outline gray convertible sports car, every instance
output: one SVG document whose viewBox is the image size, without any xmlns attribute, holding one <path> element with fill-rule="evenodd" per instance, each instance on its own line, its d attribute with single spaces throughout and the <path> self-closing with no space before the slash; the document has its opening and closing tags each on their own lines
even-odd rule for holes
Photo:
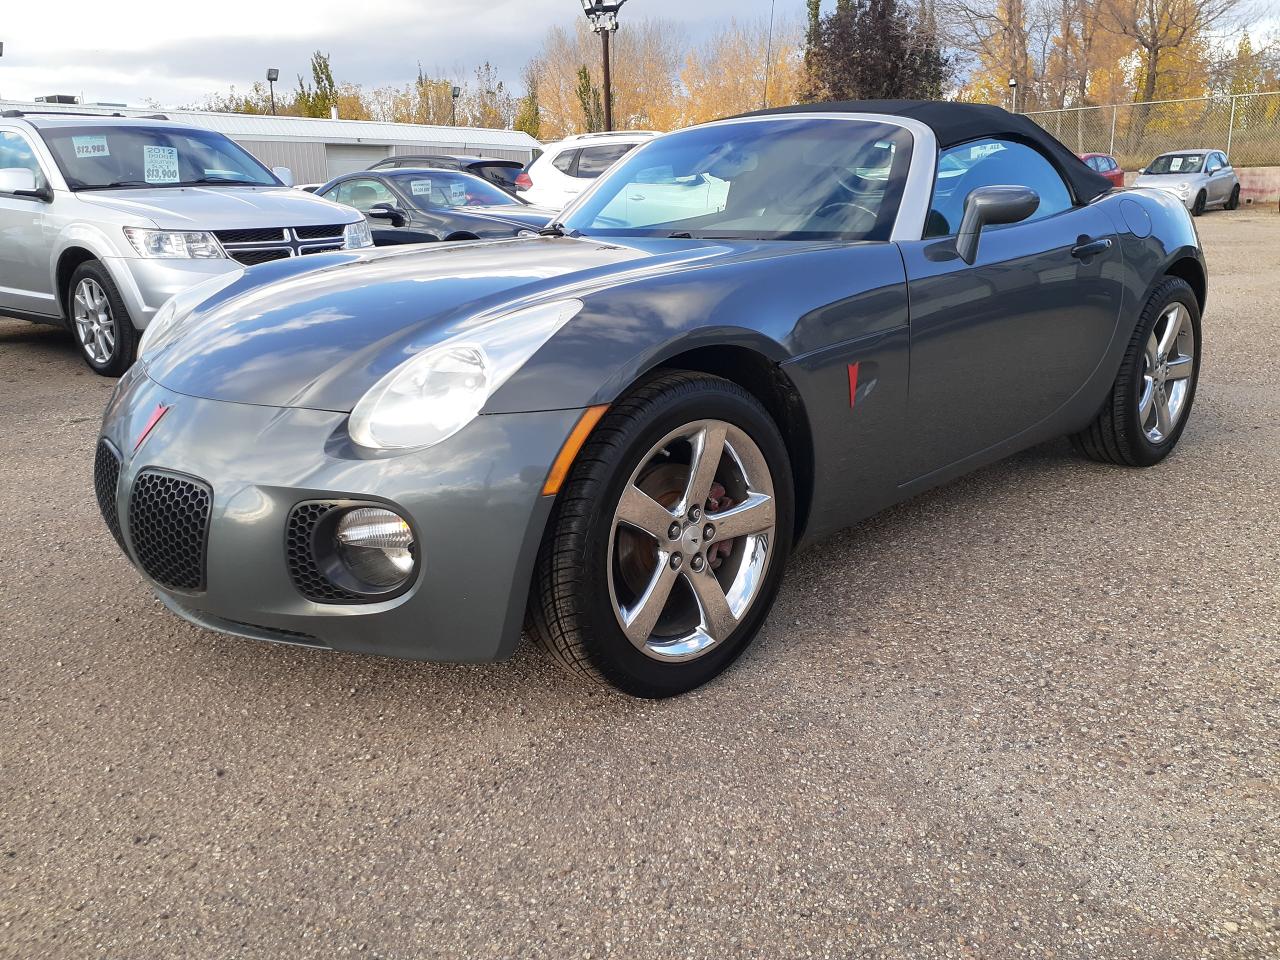
<svg viewBox="0 0 1280 960">
<path fill-rule="evenodd" d="M 1084 456 L 1124 466 L 1153 466 L 1176 446 L 1194 401 L 1207 274 L 1190 215 L 1165 191 L 1117 191 L 1029 120 L 986 105 L 871 102 L 789 108 L 724 120 L 659 137 L 630 153 L 537 238 L 326 254 L 263 265 L 174 298 L 147 330 L 139 361 L 121 381 L 106 413 L 96 456 L 96 492 L 109 529 L 171 610 L 205 627 L 267 640 L 412 658 L 470 661 L 507 657 L 526 628 L 569 671 L 644 697 L 671 696 L 709 680 L 737 657 L 763 625 L 791 550 L 923 490 L 1044 440 L 1069 434 Z"/>
</svg>

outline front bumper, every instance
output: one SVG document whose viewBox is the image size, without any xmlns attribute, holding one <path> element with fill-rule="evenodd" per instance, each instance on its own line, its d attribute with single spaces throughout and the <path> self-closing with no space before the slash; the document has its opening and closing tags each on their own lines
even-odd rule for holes
<svg viewBox="0 0 1280 960">
<path fill-rule="evenodd" d="M 122 454 L 115 506 L 125 550 L 139 563 L 130 530 L 130 497 L 137 474 L 150 467 L 202 479 L 212 490 L 203 590 L 191 593 L 151 585 L 170 608 L 197 624 L 250 637 L 413 659 L 484 661 L 509 656 L 519 638 L 533 565 L 553 499 L 540 494 L 549 466 L 581 412 L 574 410 L 482 416 L 447 441 L 425 451 L 392 457 L 364 457 L 347 440 L 345 413 L 275 408 L 193 398 L 164 389 L 136 366 L 121 382 L 104 418 L 102 436 Z M 417 579 L 404 594 L 386 601 L 341 605 L 308 601 L 291 580 L 286 554 L 286 522 L 293 507 L 304 500 L 362 500 L 394 506 L 416 530 L 420 555 Z M 138 438 L 160 404 L 170 408 L 136 451 Z"/>
<path fill-rule="evenodd" d="M 1148 183 L 1140 183 L 1135 185 L 1158 190 L 1177 200 L 1181 204 L 1189 211 L 1192 210 L 1197 192 L 1193 190 L 1188 192 L 1187 196 L 1184 196 L 1176 189 L 1158 184 Z"/>
<path fill-rule="evenodd" d="M 169 298 L 215 276 L 245 269 L 244 265 L 230 258 L 212 259 L 172 259 L 132 257 L 106 257 L 104 261 L 137 328 L 144 330 L 156 312 Z"/>
</svg>

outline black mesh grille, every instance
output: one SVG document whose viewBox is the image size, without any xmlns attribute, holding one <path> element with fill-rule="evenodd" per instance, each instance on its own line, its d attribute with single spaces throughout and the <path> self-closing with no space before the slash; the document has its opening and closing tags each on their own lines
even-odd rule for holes
<svg viewBox="0 0 1280 960">
<path fill-rule="evenodd" d="M 345 225 L 340 224 L 332 225 L 314 225 L 293 227 L 294 231 L 300 240 L 327 238 L 343 238 Z"/>
<path fill-rule="evenodd" d="M 258 228 L 214 231 L 220 242 L 227 244 L 283 242 L 286 238 L 284 227 Z"/>
<path fill-rule="evenodd" d="M 247 265 L 253 265 L 290 257 L 290 250 L 286 248 L 278 248 L 276 249 L 236 250 L 228 251 L 235 260 Z"/>
<path fill-rule="evenodd" d="M 98 504 L 103 517 L 111 533 L 123 551 L 125 548 L 120 525 L 117 499 L 120 467 L 120 458 L 109 442 L 104 439 L 97 444 L 94 468 L 94 483 Z"/>
<path fill-rule="evenodd" d="M 327 578 L 316 563 L 313 545 L 313 534 L 316 527 L 329 512 L 338 507 L 337 503 L 325 502 L 310 502 L 297 505 L 290 513 L 286 534 L 287 560 L 290 576 L 298 590 L 311 601 L 332 603 L 369 602 L 371 598 L 354 593 L 335 584 Z"/>
<path fill-rule="evenodd" d="M 130 537 L 137 560 L 147 575 L 161 585 L 179 590 L 198 591 L 205 587 L 206 544 L 212 498 L 211 488 L 201 482 L 171 474 L 145 470 L 134 482 L 128 510 Z"/>
</svg>

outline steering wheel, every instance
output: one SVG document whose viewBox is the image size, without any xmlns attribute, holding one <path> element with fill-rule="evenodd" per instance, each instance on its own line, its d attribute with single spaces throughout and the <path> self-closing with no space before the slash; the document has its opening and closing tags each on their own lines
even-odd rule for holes
<svg viewBox="0 0 1280 960">
<path fill-rule="evenodd" d="M 815 216 L 820 217 L 828 216 L 828 212 L 836 212 L 846 208 L 850 208 L 861 212 L 871 219 L 873 223 L 877 220 L 878 214 L 862 204 L 854 201 L 830 201 L 817 210 Z"/>
</svg>

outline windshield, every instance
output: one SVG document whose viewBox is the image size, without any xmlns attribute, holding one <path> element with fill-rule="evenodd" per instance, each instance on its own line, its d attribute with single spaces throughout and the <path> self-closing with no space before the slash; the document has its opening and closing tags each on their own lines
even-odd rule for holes
<svg viewBox="0 0 1280 960">
<path fill-rule="evenodd" d="M 74 190 L 113 188 L 150 188 L 216 184 L 280 186 L 273 174 L 242 148 L 223 135 L 212 131 L 162 127 L 87 125 L 39 130 L 70 187 Z"/>
<path fill-rule="evenodd" d="M 466 174 L 436 169 L 421 169 L 402 173 L 396 173 L 390 177 L 414 205 L 422 209 L 476 206 L 525 205 L 520 201 L 481 178 Z"/>
<path fill-rule="evenodd" d="M 1157 157 L 1146 170 L 1146 174 L 1180 174 L 1201 172 L 1205 157 L 1201 154 L 1168 154 Z"/>
<path fill-rule="evenodd" d="M 780 117 L 709 125 L 665 136 L 640 146 L 604 176 L 595 190 L 570 210 L 563 223 L 564 229 L 584 235 L 674 236 L 696 238 L 790 240 L 888 240 L 893 227 L 910 159 L 911 136 L 904 128 L 882 122 L 808 117 Z"/>
</svg>

